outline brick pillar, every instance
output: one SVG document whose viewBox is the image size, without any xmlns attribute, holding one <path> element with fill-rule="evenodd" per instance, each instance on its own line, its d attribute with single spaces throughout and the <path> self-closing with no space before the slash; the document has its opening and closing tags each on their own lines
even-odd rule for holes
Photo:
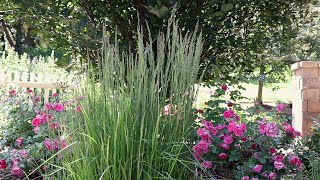
<svg viewBox="0 0 320 180">
<path fill-rule="evenodd" d="M 316 61 L 303 61 L 294 64 L 290 67 L 293 73 L 293 83 L 294 95 L 292 103 L 292 108 L 293 120 L 292 124 L 295 129 L 300 131 L 304 135 L 305 135 L 311 132 L 310 127 L 314 125 L 313 118 L 317 118 L 320 114 L 320 63 Z"/>
</svg>

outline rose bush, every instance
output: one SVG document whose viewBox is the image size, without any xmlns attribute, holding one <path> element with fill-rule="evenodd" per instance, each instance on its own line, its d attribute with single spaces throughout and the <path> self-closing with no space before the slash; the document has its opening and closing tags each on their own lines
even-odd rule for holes
<svg viewBox="0 0 320 180">
<path fill-rule="evenodd" d="M 45 177 L 49 170 L 48 166 L 44 162 L 50 158 L 50 163 L 58 165 L 59 158 L 64 154 L 63 150 L 67 147 L 67 137 L 66 130 L 68 123 L 68 114 L 72 114 L 72 111 L 78 114 L 81 113 L 81 109 L 79 105 L 81 98 L 75 98 L 74 100 L 68 101 L 61 99 L 57 93 L 52 95 L 49 102 L 43 104 L 40 100 L 41 95 L 37 95 L 31 90 L 24 92 L 18 92 L 13 89 L 8 93 L 2 92 L 1 104 L 5 115 L 1 121 L 4 124 L 1 133 L 1 146 L 4 151 L 0 156 L 0 169 L 8 172 L 17 177 L 29 177 L 41 176 Z M 18 127 L 23 123 L 24 127 Z M 14 128 L 6 128 L 11 125 Z M 54 155 L 58 153 L 58 157 Z"/>
<path fill-rule="evenodd" d="M 248 112 L 241 111 L 242 114 L 238 114 L 233 110 L 231 102 L 227 100 L 214 99 L 208 102 L 208 107 L 204 109 L 197 119 L 198 124 L 196 132 L 199 139 L 192 148 L 193 156 L 204 173 L 212 176 L 216 175 L 244 180 L 263 179 L 278 179 L 282 176 L 303 170 L 303 165 L 297 154 L 289 151 L 292 147 L 293 141 L 302 135 L 286 122 L 286 117 L 280 113 L 284 109 L 284 105 L 280 104 L 273 111 L 265 112 L 261 111 L 257 112 L 255 108 L 250 108 Z M 228 87 L 222 86 L 222 89 L 218 90 L 214 97 L 225 96 L 227 93 Z M 222 106 L 223 102 L 228 106 Z M 252 115 L 255 110 L 256 115 Z"/>
</svg>

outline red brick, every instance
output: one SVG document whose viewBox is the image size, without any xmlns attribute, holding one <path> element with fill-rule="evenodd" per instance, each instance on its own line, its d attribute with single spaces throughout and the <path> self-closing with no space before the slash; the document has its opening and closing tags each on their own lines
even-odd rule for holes
<svg viewBox="0 0 320 180">
<path fill-rule="evenodd" d="M 319 75 L 318 67 L 304 67 L 303 69 L 302 67 L 302 72 L 301 76 L 303 77 L 310 78 L 317 78 Z"/>
<path fill-rule="evenodd" d="M 296 101 L 292 101 L 292 110 L 294 111 L 298 111 L 307 112 L 308 110 L 308 101 L 304 101 L 294 100 Z"/>
<path fill-rule="evenodd" d="M 320 79 L 318 78 L 314 78 L 310 79 L 306 79 L 306 85 L 308 88 L 309 89 L 320 89 Z"/>
<path fill-rule="evenodd" d="M 319 112 L 320 114 L 320 101 L 309 101 L 308 104 L 308 112 Z"/>
<path fill-rule="evenodd" d="M 311 100 L 315 101 L 319 100 L 320 90 L 318 89 L 303 89 L 302 92 L 302 100 Z"/>
</svg>

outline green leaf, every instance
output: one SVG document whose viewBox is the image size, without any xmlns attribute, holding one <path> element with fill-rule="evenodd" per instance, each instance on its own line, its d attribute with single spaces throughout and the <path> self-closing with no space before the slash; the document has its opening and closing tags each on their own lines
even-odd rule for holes
<svg viewBox="0 0 320 180">
<path fill-rule="evenodd" d="M 233 9 L 233 4 L 231 3 L 227 3 L 229 4 L 223 4 L 221 7 L 221 11 L 223 12 L 227 12 Z"/>
</svg>

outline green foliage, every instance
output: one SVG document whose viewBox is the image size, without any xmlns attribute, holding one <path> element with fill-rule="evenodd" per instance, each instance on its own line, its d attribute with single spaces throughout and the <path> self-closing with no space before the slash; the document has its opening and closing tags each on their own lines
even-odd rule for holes
<svg viewBox="0 0 320 180">
<path fill-rule="evenodd" d="M 201 68 L 206 70 L 204 79 L 215 85 L 220 79 L 235 82 L 239 81 L 244 75 L 249 74 L 264 61 L 266 65 L 271 60 L 277 59 L 287 46 L 287 42 L 297 34 L 297 23 L 304 15 L 311 0 L 265 0 L 261 1 L 243 0 L 220 1 L 214 0 L 207 1 L 173 0 L 160 1 L 156 0 L 136 1 L 124 1 L 112 0 L 108 1 L 96 0 L 92 1 L 66 0 L 43 1 L 40 3 L 36 0 L 20 0 L 2 8 L 13 9 L 3 16 L 9 20 L 15 18 L 13 11 L 19 7 L 22 12 L 26 13 L 26 17 L 35 17 L 33 27 L 40 30 L 39 35 L 43 44 L 56 49 L 79 54 L 84 58 L 92 62 L 97 62 L 100 52 L 102 31 L 104 27 L 107 34 L 117 41 L 120 49 L 130 50 L 134 53 L 137 49 L 137 32 L 138 18 L 144 34 L 144 42 L 148 42 L 147 33 L 150 29 L 152 39 L 155 39 L 160 30 L 165 30 L 172 9 L 179 20 L 179 25 L 183 33 L 194 30 L 194 23 L 198 22 L 199 26 L 205 38 L 204 50 L 201 56 Z M 154 40 L 152 45 L 155 49 L 158 44 Z M 32 22 L 33 18 L 28 18 Z"/>
<path fill-rule="evenodd" d="M 73 155 L 65 157 L 63 166 L 65 174 L 61 179 L 141 179 L 186 179 L 192 172 L 188 170 L 189 163 L 188 150 L 186 146 L 190 133 L 190 128 L 193 123 L 192 106 L 195 95 L 194 85 L 196 82 L 202 45 L 201 37 L 194 33 L 190 33 L 184 36 L 180 34 L 177 26 L 174 22 L 169 27 L 166 34 L 160 33 L 157 39 L 157 55 L 150 44 L 143 44 L 143 35 L 139 33 L 137 57 L 120 51 L 118 45 L 109 43 L 108 39 L 104 39 L 103 54 L 103 60 L 99 62 L 99 69 L 90 69 L 99 73 L 99 82 L 94 81 L 95 72 L 91 72 L 81 91 L 84 96 L 83 109 L 84 119 L 74 118 L 69 125 L 73 134 L 71 141 L 77 143 L 71 147 Z"/>
</svg>

